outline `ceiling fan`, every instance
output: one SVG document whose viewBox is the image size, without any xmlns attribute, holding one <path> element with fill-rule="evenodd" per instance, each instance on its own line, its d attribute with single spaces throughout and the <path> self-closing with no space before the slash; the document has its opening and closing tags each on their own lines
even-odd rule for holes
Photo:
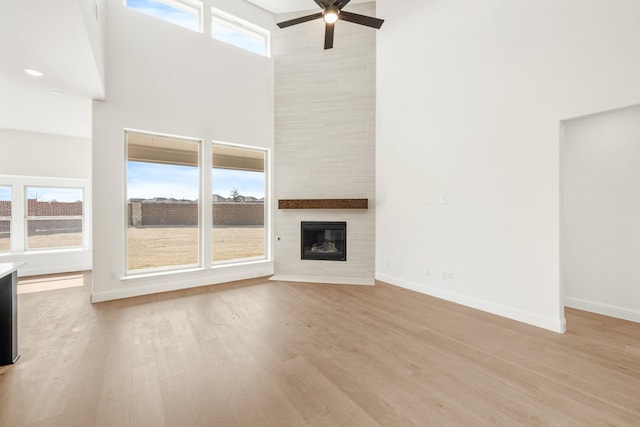
<svg viewBox="0 0 640 427">
<path fill-rule="evenodd" d="M 351 1 L 349 0 L 314 0 L 316 4 L 322 8 L 322 12 L 317 13 L 286 21 L 277 23 L 278 27 L 283 28 L 309 21 L 321 18 L 325 21 L 325 39 L 324 50 L 333 48 L 334 31 L 334 24 L 339 20 L 350 22 L 378 29 L 382 26 L 384 20 L 341 10 Z"/>
</svg>

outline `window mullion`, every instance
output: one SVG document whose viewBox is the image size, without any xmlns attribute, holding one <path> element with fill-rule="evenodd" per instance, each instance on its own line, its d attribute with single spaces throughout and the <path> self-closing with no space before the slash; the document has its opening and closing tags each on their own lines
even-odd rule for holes
<svg viewBox="0 0 640 427">
<path fill-rule="evenodd" d="M 25 251 L 26 245 L 26 230 L 24 217 L 26 216 L 26 204 L 25 187 L 21 185 L 14 185 L 12 191 L 12 203 L 11 240 L 11 252 L 21 252 Z"/>
<path fill-rule="evenodd" d="M 202 217 L 200 234 L 201 238 L 201 246 L 200 250 L 202 255 L 202 264 L 203 268 L 210 268 L 212 264 L 212 244 L 213 208 L 212 169 L 212 148 L 211 144 L 202 143 L 201 152 L 201 188 L 202 194 L 201 219 Z"/>
</svg>

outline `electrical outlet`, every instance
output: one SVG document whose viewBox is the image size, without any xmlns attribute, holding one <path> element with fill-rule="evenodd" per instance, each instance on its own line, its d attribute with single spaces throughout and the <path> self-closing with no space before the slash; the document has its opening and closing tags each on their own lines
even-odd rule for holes
<svg viewBox="0 0 640 427">
<path fill-rule="evenodd" d="M 452 281 L 453 280 L 453 276 L 452 272 L 447 272 L 447 279 L 448 281 Z"/>
<path fill-rule="evenodd" d="M 443 271 L 441 276 L 443 281 L 452 281 L 453 279 L 453 273 L 448 271 Z"/>
</svg>

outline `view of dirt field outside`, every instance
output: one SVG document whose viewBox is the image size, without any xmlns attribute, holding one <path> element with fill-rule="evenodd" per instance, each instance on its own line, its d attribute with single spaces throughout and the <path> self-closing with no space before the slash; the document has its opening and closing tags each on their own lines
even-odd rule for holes
<svg viewBox="0 0 640 427">
<path fill-rule="evenodd" d="M 201 141 L 143 133 L 131 132 L 127 134 L 128 161 L 127 166 L 127 189 L 128 215 L 126 263 L 128 271 L 198 265 L 265 256 L 264 202 L 265 182 L 265 151 L 223 144 L 212 144 L 213 149 L 211 186 L 203 186 L 212 191 L 213 204 L 209 207 L 213 214 L 212 242 L 200 242 L 201 218 L 200 181 Z M 200 248 L 209 244 L 212 250 L 212 259 L 206 263 L 199 259 Z"/>
<path fill-rule="evenodd" d="M 74 247 L 81 247 L 83 243 L 83 190 L 79 188 L 39 187 L 25 187 L 26 199 L 26 216 L 24 224 L 26 232 L 25 250 L 38 249 L 52 249 Z M 11 244 L 10 233 L 12 209 L 11 203 L 11 187 L 2 186 L 0 190 L 0 251 L 9 251 Z M 18 242 L 20 246 L 23 242 Z"/>
<path fill-rule="evenodd" d="M 81 247 L 83 243 L 83 232 L 69 232 L 63 231 L 61 232 L 55 232 L 48 234 L 29 235 L 27 239 L 28 249 L 45 249 Z"/>
<path fill-rule="evenodd" d="M 0 251 L 8 251 L 10 248 L 10 241 L 11 197 L 11 187 L 4 186 L 0 186 Z"/>
<path fill-rule="evenodd" d="M 82 231 L 83 227 L 82 220 L 64 220 L 60 221 L 56 220 L 28 220 L 27 244 L 26 249 L 43 249 L 68 248 L 81 247 L 83 244 L 83 235 Z"/>
<path fill-rule="evenodd" d="M 197 247 L 192 244 L 198 241 L 198 227 L 153 227 L 128 227 L 128 249 L 130 253 L 128 257 L 128 269 L 133 270 L 151 268 L 156 268 L 167 259 L 173 260 L 174 265 L 186 265 L 198 263 Z M 227 227 L 216 226 L 213 231 L 212 249 L 216 260 L 221 261 L 264 256 L 264 227 L 259 226 Z"/>
<path fill-rule="evenodd" d="M 33 235 L 28 237 L 28 241 L 29 249 L 47 249 L 73 247 L 78 247 L 82 245 L 83 236 L 82 232 L 56 232 L 52 233 L 39 235 Z M 8 251 L 10 247 L 9 237 L 9 233 L 4 234 L 0 234 L 0 251 L 4 250 Z"/>
<path fill-rule="evenodd" d="M 11 232 L 8 231 L 4 232 L 0 232 L 0 251 L 8 251 L 10 248 L 10 233 Z M 2 220 L 1 222 L 0 220 L 0 228 L 4 228 L 9 229 L 10 225 L 10 221 L 6 221 Z"/>
<path fill-rule="evenodd" d="M 62 248 L 67 247 L 81 247 L 83 243 L 83 224 L 84 196 L 82 188 L 27 187 L 25 189 L 27 200 L 27 213 L 26 222 L 27 234 L 26 249 Z"/>
</svg>

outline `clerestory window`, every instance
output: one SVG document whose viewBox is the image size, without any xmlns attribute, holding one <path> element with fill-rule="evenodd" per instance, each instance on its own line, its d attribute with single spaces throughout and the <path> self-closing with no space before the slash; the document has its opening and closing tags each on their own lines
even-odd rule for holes
<svg viewBox="0 0 640 427">
<path fill-rule="evenodd" d="M 202 15 L 203 5 L 202 0 L 125 0 L 125 5 L 129 8 L 133 9 L 154 17 L 183 27 L 198 32 L 202 32 Z"/>
<path fill-rule="evenodd" d="M 269 56 L 269 32 L 262 28 L 218 9 L 211 8 L 211 35 L 213 38 L 263 56 Z"/>
<path fill-rule="evenodd" d="M 203 33 L 203 22 L 210 22 L 211 26 L 210 36 L 214 39 L 266 57 L 270 56 L 270 35 L 269 31 L 252 23 L 216 8 L 203 8 L 203 0 L 123 0 L 126 7 L 197 32 Z"/>
</svg>

